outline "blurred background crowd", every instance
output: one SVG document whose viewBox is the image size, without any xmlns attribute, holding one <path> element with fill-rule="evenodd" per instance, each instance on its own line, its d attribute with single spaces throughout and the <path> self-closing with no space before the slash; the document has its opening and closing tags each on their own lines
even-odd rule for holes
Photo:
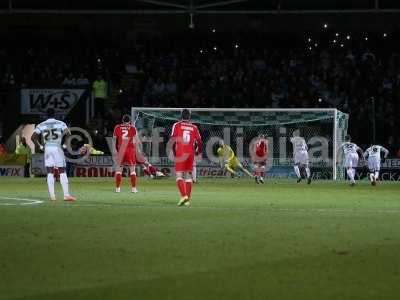
<svg viewBox="0 0 400 300">
<path fill-rule="evenodd" d="M 104 136 L 111 135 L 113 127 L 120 120 L 122 113 L 129 113 L 132 106 L 164 107 L 228 107 L 273 108 L 336 108 L 350 115 L 350 133 L 359 144 L 366 146 L 371 142 L 372 121 L 375 117 L 377 142 L 387 146 L 393 156 L 400 155 L 399 119 L 400 105 L 400 54 L 396 31 L 366 33 L 357 31 L 301 34 L 297 33 L 285 36 L 245 31 L 225 32 L 211 27 L 200 32 L 186 31 L 181 33 L 137 36 L 134 43 L 129 45 L 84 39 L 71 40 L 67 47 L 56 40 L 44 39 L 23 43 L 11 40 L 0 46 L 0 90 L 2 94 L 0 105 L 0 115 L 3 125 L 11 107 L 18 111 L 18 105 L 5 105 L 12 100 L 3 95 L 24 87 L 34 88 L 81 87 L 89 89 L 93 92 L 95 100 L 95 116 L 88 125 L 106 150 Z"/>
</svg>

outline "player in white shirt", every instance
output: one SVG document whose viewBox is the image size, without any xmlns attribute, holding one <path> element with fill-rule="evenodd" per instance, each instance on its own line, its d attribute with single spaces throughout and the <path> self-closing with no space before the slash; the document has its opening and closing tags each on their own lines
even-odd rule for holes
<svg viewBox="0 0 400 300">
<path fill-rule="evenodd" d="M 363 152 L 361 148 L 356 145 L 356 144 L 351 142 L 351 136 L 347 134 L 345 138 L 346 142 L 341 145 L 341 150 L 343 151 L 344 157 L 344 166 L 346 169 L 348 177 L 350 181 L 350 185 L 353 186 L 355 185 L 355 169 L 358 165 L 359 157 L 358 153 L 362 154 Z"/>
<path fill-rule="evenodd" d="M 384 154 L 383 162 L 387 157 L 390 152 L 385 148 L 383 146 L 377 145 L 373 145 L 367 149 L 364 154 L 364 158 L 367 159 L 368 163 L 368 167 L 370 172 L 369 177 L 372 185 L 376 185 L 376 183 L 379 178 L 380 167 L 381 161 L 381 152 L 383 152 Z"/>
<path fill-rule="evenodd" d="M 61 143 L 64 136 L 70 135 L 70 131 L 65 123 L 54 118 L 54 110 L 50 108 L 47 112 L 48 118 L 47 120 L 37 125 L 31 138 L 35 145 L 41 149 L 44 148 L 45 164 L 47 172 L 47 181 L 49 194 L 52 201 L 56 200 L 54 188 L 54 169 L 58 168 L 60 175 L 60 180 L 62 187 L 65 201 L 74 201 L 77 199 L 69 194 L 68 179 L 66 173 L 66 166 L 64 154 Z M 40 142 L 40 135 L 43 139 L 44 147 Z"/>
<path fill-rule="evenodd" d="M 294 169 L 298 179 L 297 178 L 297 183 L 299 183 L 302 179 L 301 172 L 300 170 L 304 169 L 306 173 L 307 183 L 310 184 L 311 182 L 311 174 L 309 166 L 309 164 L 308 147 L 303 137 L 300 137 L 297 131 L 293 132 L 293 137 L 290 138 L 290 142 L 292 143 L 293 147 Z"/>
</svg>

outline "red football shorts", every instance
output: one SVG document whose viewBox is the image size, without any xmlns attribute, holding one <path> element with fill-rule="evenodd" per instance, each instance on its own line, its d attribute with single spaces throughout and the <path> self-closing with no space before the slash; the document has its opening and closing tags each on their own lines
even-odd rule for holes
<svg viewBox="0 0 400 300">
<path fill-rule="evenodd" d="M 193 168 L 194 160 L 194 153 L 183 153 L 182 155 L 175 157 L 175 171 L 178 172 L 192 172 Z"/>
<path fill-rule="evenodd" d="M 120 165 L 122 166 L 125 165 L 132 166 L 136 164 L 136 157 L 135 152 L 136 151 L 127 149 L 124 154 L 121 161 Z"/>
</svg>

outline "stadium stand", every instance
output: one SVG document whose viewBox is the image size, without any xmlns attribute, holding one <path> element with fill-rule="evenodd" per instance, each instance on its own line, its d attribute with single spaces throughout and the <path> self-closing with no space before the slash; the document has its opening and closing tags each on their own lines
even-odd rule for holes
<svg viewBox="0 0 400 300">
<path fill-rule="evenodd" d="M 371 105 L 375 102 L 377 131 L 384 133 L 381 142 L 388 146 L 392 153 L 398 153 L 400 141 L 397 135 L 400 91 L 400 62 L 394 39 L 379 37 L 382 41 L 373 45 L 382 45 L 372 50 L 361 36 L 341 48 L 339 41 L 321 41 L 320 45 L 297 38 L 289 42 L 276 39 L 242 35 L 206 35 L 197 36 L 195 43 L 191 36 L 168 36 L 138 41 L 135 47 L 120 49 L 116 47 L 100 48 L 94 44 L 89 47 L 74 47 L 67 49 L 44 43 L 36 47 L 20 48 L 9 44 L 0 50 L 0 66 L 1 89 L 9 91 L 22 87 L 62 87 L 91 86 L 99 74 L 105 77 L 109 88 L 109 96 L 106 102 L 106 112 L 96 116 L 91 125 L 94 131 L 107 135 L 112 131 L 113 123 L 134 106 L 166 107 L 171 106 L 212 107 L 251 107 L 292 108 L 335 107 L 350 114 L 350 132 L 364 145 L 370 140 L 370 123 Z"/>
</svg>

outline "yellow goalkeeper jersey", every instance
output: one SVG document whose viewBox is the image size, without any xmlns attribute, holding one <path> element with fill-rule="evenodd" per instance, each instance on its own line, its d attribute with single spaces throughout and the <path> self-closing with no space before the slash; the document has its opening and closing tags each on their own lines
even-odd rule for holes
<svg viewBox="0 0 400 300">
<path fill-rule="evenodd" d="M 217 151 L 217 154 L 221 160 L 222 161 L 226 163 L 230 168 L 235 169 L 240 163 L 238 159 L 236 157 L 234 152 L 230 146 L 228 145 L 223 145 L 225 146 L 220 146 Z"/>
<path fill-rule="evenodd" d="M 90 153 L 90 154 L 95 155 L 104 155 L 104 152 L 102 151 L 97 150 L 92 146 L 89 144 L 84 144 L 84 147 L 86 147 Z"/>
<path fill-rule="evenodd" d="M 220 158 L 228 161 L 234 158 L 235 156 L 235 154 L 231 147 L 227 145 L 223 145 L 225 146 L 220 146 L 217 151 L 217 153 Z"/>
</svg>

